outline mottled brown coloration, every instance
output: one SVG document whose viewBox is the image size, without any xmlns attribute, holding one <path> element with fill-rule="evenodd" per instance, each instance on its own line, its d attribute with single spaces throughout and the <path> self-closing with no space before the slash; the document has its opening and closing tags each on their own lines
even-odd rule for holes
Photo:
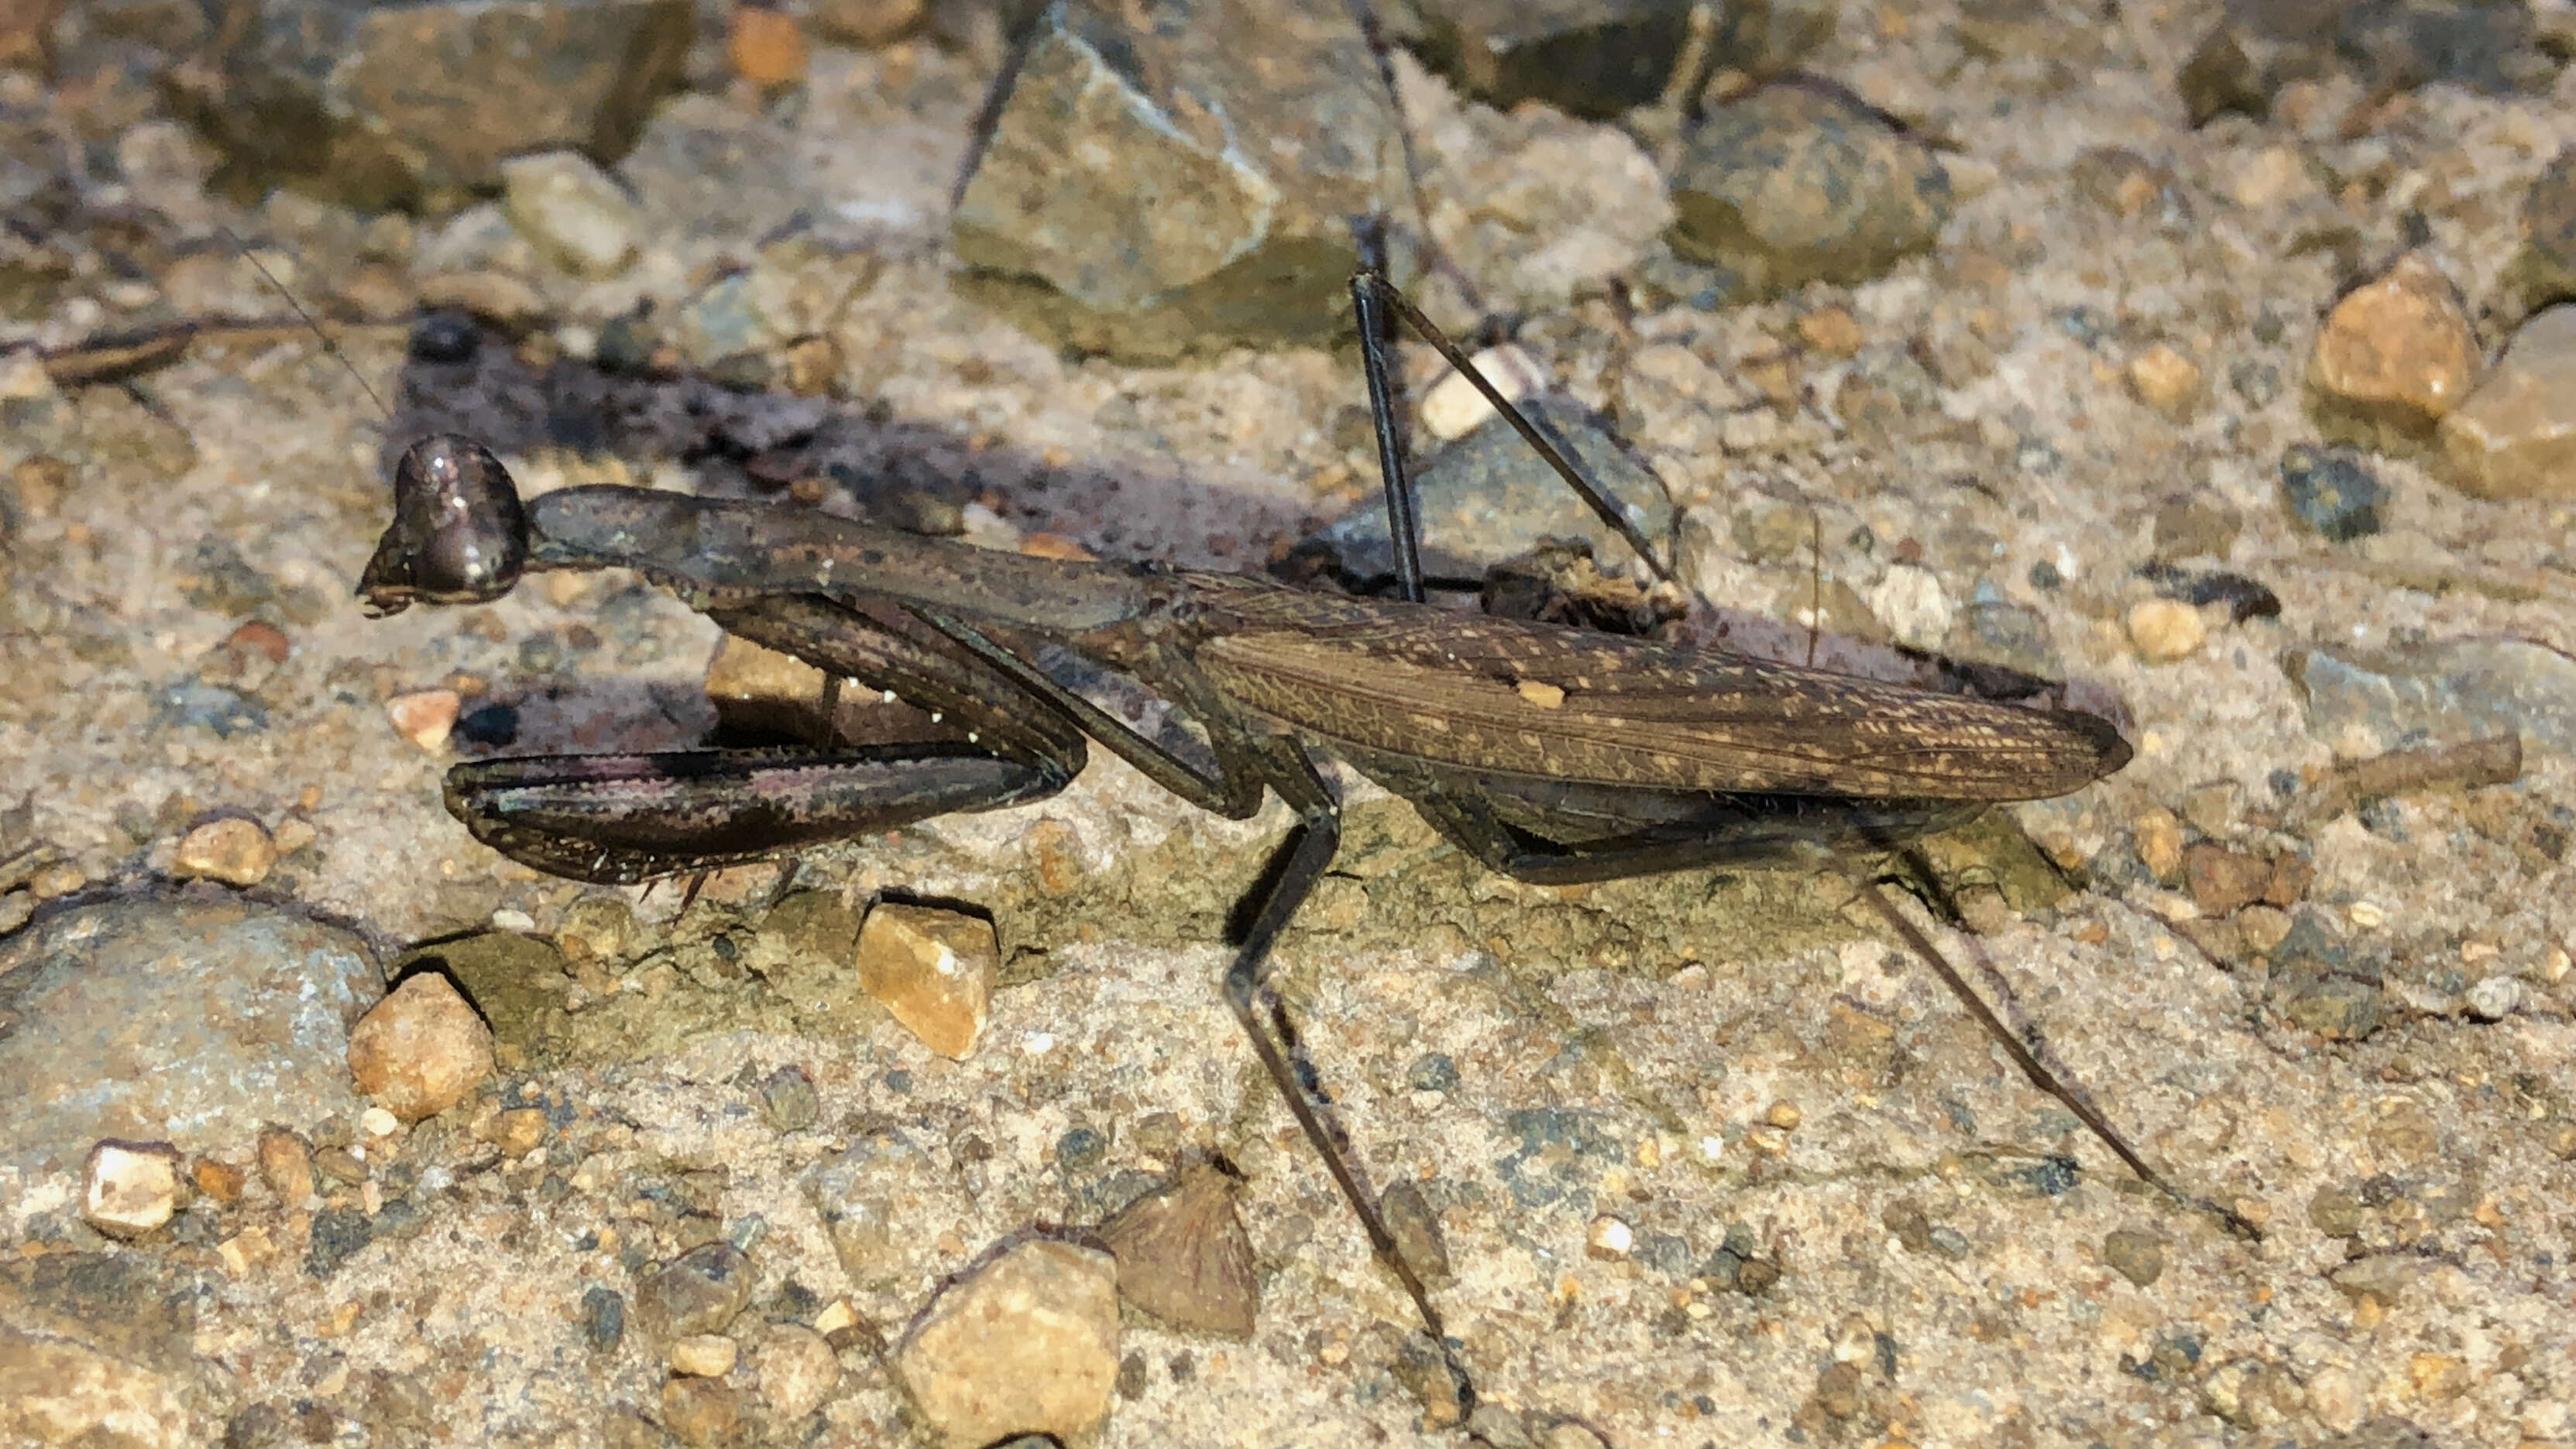
<svg viewBox="0 0 2576 1449">
<path fill-rule="evenodd" d="M 2059 796 L 2118 769 L 2130 748 L 2107 723 L 2084 713 L 2041 711 L 1609 635 L 1375 601 L 1232 588 L 1226 604 L 1244 627 L 1206 640 L 1197 653 L 1200 666 L 1226 695 L 1322 739 L 1495 773 L 1658 789 L 2001 801 Z"/>
</svg>

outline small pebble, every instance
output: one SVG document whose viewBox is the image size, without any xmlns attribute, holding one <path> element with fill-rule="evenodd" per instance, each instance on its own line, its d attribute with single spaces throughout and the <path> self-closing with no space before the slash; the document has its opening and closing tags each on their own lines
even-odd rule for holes
<svg viewBox="0 0 2576 1449">
<path fill-rule="evenodd" d="M 2280 467 L 2284 496 L 2296 521 L 2330 541 L 2343 542 L 2378 533 L 2382 528 L 2381 511 L 2389 491 L 2363 459 L 2345 449 L 2321 449 L 2299 444 L 2284 451 Z"/>
<path fill-rule="evenodd" d="M 666 1380 L 661 1392 L 661 1415 L 664 1428 L 684 1445 L 709 1446 L 728 1442 L 735 1437 L 740 1423 L 739 1397 L 723 1379 L 685 1376 Z"/>
<path fill-rule="evenodd" d="M 545 1112 L 541 1108 L 523 1107 L 497 1113 L 486 1138 L 501 1148 L 505 1155 L 515 1158 L 524 1156 L 543 1142 L 547 1127 Z"/>
<path fill-rule="evenodd" d="M 1870 611 L 1898 643 L 1918 649 L 1936 649 L 1947 636 L 1958 613 L 1956 604 L 1933 571 L 1916 565 L 1899 564 L 1891 567 L 1867 597 Z"/>
<path fill-rule="evenodd" d="M 1793 1130 L 1799 1126 L 1802 1120 L 1802 1113 L 1795 1103 L 1785 1100 L 1778 1100 L 1769 1105 L 1764 1117 L 1768 1124 L 1784 1131 Z"/>
<path fill-rule="evenodd" d="M 2547 308 L 2522 325 L 2492 372 L 2459 408 L 2442 419 L 2441 434 L 2451 482 L 2465 491 L 2492 499 L 2537 498 L 2561 502 L 2576 498 L 2576 304 Z"/>
<path fill-rule="evenodd" d="M 491 1031 L 442 974 L 424 971 L 407 978 L 366 1014 L 349 1036 L 348 1063 L 359 1090 L 403 1121 L 417 1121 L 451 1107 L 492 1073 L 494 1062 Z"/>
<path fill-rule="evenodd" d="M 989 1019 L 991 981 L 998 964 L 998 948 L 992 924 L 979 918 L 933 908 L 889 903 L 873 908 L 862 925 L 855 955 L 860 988 L 884 1005 L 931 1050 L 956 1060 L 974 1052 Z"/>
<path fill-rule="evenodd" d="M 823 1332 L 791 1323 L 770 1327 L 752 1353 L 751 1366 L 761 1396 L 774 1422 L 792 1424 L 802 1420 L 829 1400 L 838 1384 L 840 1371 L 837 1358 Z"/>
<path fill-rule="evenodd" d="M 894 1365 L 927 1425 L 957 1449 L 985 1445 L 1008 1434 L 1040 1430 L 1070 1441 L 1106 1416 L 1118 1371 L 1117 1265 L 1111 1254 L 1050 1239 L 1019 1243 L 945 1289 L 895 1356 Z"/>
<path fill-rule="evenodd" d="M 2430 262 L 2410 252 L 2378 278 L 2345 295 L 2328 314 L 2318 334 L 2306 375 L 2321 430 L 2359 446 L 2380 446 L 2392 438 L 2426 439 L 2438 421 L 2469 395 L 2482 357 L 2454 287 Z"/>
<path fill-rule="evenodd" d="M 718 1333 L 730 1325 L 748 1303 L 755 1282 L 750 1260 L 732 1244 L 719 1241 L 700 1245 L 657 1267 L 638 1283 L 634 1304 L 639 1322 L 657 1338 L 668 1341 L 697 1335 Z"/>
<path fill-rule="evenodd" d="M 2208 841 L 2192 844 L 2185 852 L 2183 866 L 2186 883 L 2195 905 L 2204 916 L 2225 916 L 2260 899 L 2272 879 L 2273 870 L 2269 863 Z"/>
<path fill-rule="evenodd" d="M 370 1138 L 381 1139 L 392 1135 L 401 1129 L 401 1120 L 382 1107 L 370 1106 L 361 1113 L 359 1124 L 362 1132 Z"/>
<path fill-rule="evenodd" d="M 139 1238 L 167 1224 L 180 1207 L 184 1158 L 171 1144 L 102 1140 L 93 1147 L 84 1166 L 82 1218 L 103 1234 L 122 1239 Z"/>
<path fill-rule="evenodd" d="M 43 901 L 70 895 L 83 889 L 89 883 L 80 866 L 67 862 L 53 862 L 38 868 L 27 879 L 27 892 L 34 900 Z"/>
<path fill-rule="evenodd" d="M 1594 1218 L 1587 1229 L 1586 1252 L 1593 1258 L 1613 1261 L 1627 1258 L 1633 1250 L 1635 1241 L 1633 1229 L 1624 1221 L 1614 1216 L 1603 1215 Z"/>
<path fill-rule="evenodd" d="M 2469 1015 L 2478 1020 L 2492 1022 L 2513 1015 L 2522 1005 L 2525 993 L 2521 979 L 2512 976 L 2496 975 L 2483 978 L 2472 985 L 2466 994 L 2465 1002 Z"/>
<path fill-rule="evenodd" d="M 445 748 L 458 716 L 461 699 L 455 690 L 440 688 L 398 695 L 386 701 L 386 712 L 397 732 L 419 749 L 434 754 Z"/>
<path fill-rule="evenodd" d="M 173 872 L 181 877 L 214 879 L 238 886 L 253 886 L 266 877 L 279 855 L 270 835 L 257 821 L 240 817 L 223 817 L 193 828 L 181 839 L 173 859 Z"/>
<path fill-rule="evenodd" d="M 739 1346 L 734 1339 L 718 1332 L 685 1336 L 672 1342 L 667 1353 L 667 1362 L 673 1373 L 698 1377 L 721 1377 L 733 1369 L 739 1354 Z"/>
<path fill-rule="evenodd" d="M 811 1077 L 801 1067 L 791 1063 L 779 1067 L 764 1080 L 761 1089 L 763 1109 L 772 1126 L 781 1133 L 800 1131 L 812 1126 L 820 1116 L 819 1096 Z"/>
<path fill-rule="evenodd" d="M 199 1157 L 190 1163 L 190 1176 L 197 1192 L 215 1204 L 227 1206 L 239 1201 L 247 1184 L 247 1174 L 242 1168 L 210 1158 Z"/>
<path fill-rule="evenodd" d="M 733 8 L 727 20 L 727 58 L 735 75 L 758 86 L 778 86 L 802 78 L 808 65 L 807 47 L 797 16 L 782 10 L 744 3 Z"/>
<path fill-rule="evenodd" d="M 585 1290 L 581 1303 L 583 1335 L 587 1344 L 595 1352 L 614 1351 L 623 1340 L 625 1328 L 625 1301 L 622 1295 L 607 1287 L 595 1285 Z"/>
<path fill-rule="evenodd" d="M 1858 353 L 1864 340 L 1860 328 L 1848 310 L 1841 307 L 1826 307 L 1800 315 L 1796 324 L 1799 334 L 1809 345 L 1826 354 L 1837 357 L 1848 357 Z"/>
<path fill-rule="evenodd" d="M 1387 1187 L 1380 1196 L 1380 1211 L 1388 1231 L 1395 1241 L 1398 1256 L 1426 1283 L 1446 1281 L 1452 1270 L 1439 1215 L 1415 1181 L 1402 1178 Z"/>
<path fill-rule="evenodd" d="M 513 225 L 555 263 L 578 275 L 594 278 L 614 276 L 634 257 L 641 218 L 636 206 L 617 182 L 584 154 L 566 150 L 513 157 L 500 163 L 505 209 Z"/>
<path fill-rule="evenodd" d="M 1498 414 L 1466 374 L 1450 371 L 1424 393 L 1417 415 L 1424 432 L 1444 443 L 1462 438 Z M 1479 352 L 1471 359 L 1479 371 L 1505 398 L 1518 404 L 1539 390 L 1545 381 L 1533 359 L 1516 344 L 1507 343 Z"/>
<path fill-rule="evenodd" d="M 281 1203 L 290 1208 L 299 1208 L 314 1191 L 315 1181 L 310 1150 L 300 1137 L 288 1130 L 272 1127 L 262 1129 L 257 1139 L 256 1158 L 262 1180 Z"/>
<path fill-rule="evenodd" d="M 2131 607 L 2126 617 L 2126 629 L 2140 656 L 2151 663 L 2171 663 L 2196 653 L 2207 639 L 2207 629 L 2196 607 L 2176 600 L 2156 598 L 2141 601 Z"/>
<path fill-rule="evenodd" d="M 2103 1262 L 2140 1288 L 2149 1287 L 2161 1277 L 2165 1265 L 2163 1241 L 2150 1233 L 2127 1229 L 2117 1229 L 2106 1235 L 2102 1250 Z"/>
<path fill-rule="evenodd" d="M 2143 812 L 2132 822 L 2141 860 L 2158 880 L 2170 882 L 2178 878 L 2183 868 L 2184 860 L 2181 820 L 2171 812 L 2158 808 Z"/>
<path fill-rule="evenodd" d="M 2130 361 L 2127 378 L 2134 394 L 2143 404 L 2175 420 L 2187 416 L 2201 395 L 2202 371 L 2195 363 L 2169 345 L 2158 342 Z"/>
</svg>

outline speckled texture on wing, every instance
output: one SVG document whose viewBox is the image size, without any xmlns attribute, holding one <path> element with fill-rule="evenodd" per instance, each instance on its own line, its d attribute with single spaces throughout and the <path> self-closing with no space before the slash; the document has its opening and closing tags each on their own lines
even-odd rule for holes
<svg viewBox="0 0 2576 1449">
<path fill-rule="evenodd" d="M 1733 792 L 1761 791 L 1958 800 L 2038 799 L 2067 793 L 2120 767 L 2130 750 L 2108 723 L 2089 715 L 2041 711 L 1623 638 L 1428 608 L 1303 595 L 1243 593 L 1225 602 L 1239 629 L 1204 642 L 1196 658 L 1211 680 L 1238 702 L 1323 739 L 1485 770 L 1611 784 Z"/>
</svg>

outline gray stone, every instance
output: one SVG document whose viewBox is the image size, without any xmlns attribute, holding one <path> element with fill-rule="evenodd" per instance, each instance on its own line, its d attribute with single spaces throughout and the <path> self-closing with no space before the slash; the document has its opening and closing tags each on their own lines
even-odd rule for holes
<svg viewBox="0 0 2576 1449">
<path fill-rule="evenodd" d="M 1810 89 L 1775 85 L 1718 110 L 1692 135 L 1671 182 L 1677 220 L 1669 240 L 1680 255 L 1737 273 L 1755 291 L 1775 295 L 1814 281 L 1854 284 L 1881 275 L 1903 257 L 1930 250 L 1952 209 L 1952 194 L 1946 171 L 1929 151 L 1859 105 Z"/>
<path fill-rule="evenodd" d="M 569 147 L 612 161 L 632 145 L 652 104 L 677 86 L 694 23 L 686 0 L 536 0 L 521 4 L 436 3 L 384 7 L 359 0 L 262 0 L 239 39 L 200 83 L 175 88 L 187 116 L 245 173 L 271 183 L 289 179 L 353 205 L 417 204 L 497 184 L 505 157 Z"/>
<path fill-rule="evenodd" d="M 1728 3 L 1716 7 L 1716 26 L 1693 74 L 1677 75 L 1675 65 L 1691 55 L 1688 43 L 1692 4 L 1677 0 L 1433 0 L 1420 6 L 1421 30 L 1410 42 L 1428 66 L 1469 94 L 1502 110 L 1533 100 L 1585 118 L 1604 119 L 1655 101 L 1674 88 L 1687 95 L 1718 66 L 1756 75 L 1773 73 L 1792 65 L 1832 35 L 1834 7 L 1810 3 Z"/>
<path fill-rule="evenodd" d="M 2305 693 L 2310 732 L 2355 754 L 2369 754 L 2420 743 L 2444 744 L 2518 731 L 2525 745 L 2576 752 L 2576 662 L 2540 644 L 2511 639 L 2476 638 L 2425 642 L 2369 654 L 2310 650 L 2291 656 L 2290 676 Z"/>
<path fill-rule="evenodd" d="M 1402 187 L 1395 118 L 1362 35 L 1339 6 L 1304 10 L 1227 0 L 1177 6 L 1150 32 L 1127 27 L 1112 6 L 1061 0 L 1037 17 L 979 146 L 951 225 L 957 256 L 984 275 L 972 289 L 1031 328 L 1075 347 L 1154 362 L 1239 341 L 1319 343 L 1348 325 L 1347 281 L 1358 260 L 1349 219 L 1389 209 Z"/>
<path fill-rule="evenodd" d="M 2380 509 L 2387 499 L 2387 488 L 2358 456 L 2350 450 L 2297 445 L 2285 451 L 2280 466 L 2284 496 L 2293 517 L 2305 527 L 2337 543 L 2380 532 Z"/>
<path fill-rule="evenodd" d="M 2231 110 L 2263 118 L 2283 87 L 2293 81 L 2349 74 L 2367 91 L 2384 95 L 2442 80 L 2490 95 L 2545 88 L 2555 66 L 2535 42 L 2534 18 L 2528 7 L 2467 0 L 2394 0 L 2364 5 L 2319 4 L 2316 0 L 2230 0 L 2223 20 L 2204 37 L 2176 81 L 2194 126 Z"/>
<path fill-rule="evenodd" d="M 344 1059 L 348 1029 L 382 989 L 378 969 L 363 941 L 344 931 L 277 908 L 237 901 L 122 900 L 69 911 L 0 946 L 0 1020 L 16 1019 L 0 1040 L 0 1165 L 38 1174 L 75 1170 L 92 1143 L 102 1138 L 168 1141 L 187 1153 L 237 1148 L 265 1121 L 308 1122 L 365 1109 L 351 1088 Z"/>
<path fill-rule="evenodd" d="M 1466 436 L 1419 463 L 1412 473 L 1424 571 L 1428 578 L 1475 582 L 1491 567 L 1550 537 L 1588 540 L 1605 567 L 1631 557 L 1628 547 L 1501 417 L 1491 417 Z M 1629 452 L 1602 420 L 1571 400 L 1550 396 L 1522 406 L 1548 427 L 1584 474 L 1617 501 L 1650 542 L 1671 538 L 1675 510 L 1661 481 Z M 1392 579 L 1394 566 L 1384 495 L 1372 492 L 1341 517 L 1299 543 L 1297 551 L 1319 557 L 1344 576 L 1356 580 Z"/>
<path fill-rule="evenodd" d="M 747 1306 L 754 1284 L 749 1258 L 727 1242 L 703 1244 L 654 1269 L 637 1285 L 636 1318 L 650 1334 L 662 1341 L 722 1331 Z"/>
<path fill-rule="evenodd" d="M 216 1412 L 193 1356 L 192 1337 L 201 1305 L 211 1296 L 212 1286 L 158 1258 L 128 1254 L 60 1253 L 0 1263 L 0 1443 L 79 1445 L 110 1449 L 186 1449 L 213 1442 Z"/>
</svg>

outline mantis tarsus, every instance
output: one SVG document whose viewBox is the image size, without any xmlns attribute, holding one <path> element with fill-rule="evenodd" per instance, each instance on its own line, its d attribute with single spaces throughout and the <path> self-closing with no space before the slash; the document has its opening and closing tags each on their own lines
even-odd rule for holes
<svg viewBox="0 0 2576 1449">
<path fill-rule="evenodd" d="M 784 756 L 772 751 L 505 759 L 455 766 L 447 803 L 482 841 L 539 869 L 584 880 L 630 882 L 782 854 L 815 842 L 1048 795 L 1080 772 L 1087 737 L 1198 807 L 1240 820 L 1274 792 L 1297 816 L 1223 980 L 1227 1003 L 1385 1262 L 1447 1353 L 1440 1314 L 1259 1006 L 1275 942 L 1337 852 L 1339 804 L 1307 753 L 1319 743 L 1408 801 L 1446 838 L 1491 869 L 1528 881 L 1560 883 L 1886 848 L 1970 818 L 1991 803 L 2062 795 L 2121 768 L 2131 749 L 2109 722 L 2077 711 L 2005 704 L 1570 628 L 1487 617 L 1411 602 L 1306 592 L 1260 577 L 1003 554 L 798 509 L 609 486 L 569 488 L 523 503 L 498 459 L 467 440 L 443 435 L 415 444 L 397 470 L 395 519 L 367 568 L 360 591 L 374 612 L 496 599 L 528 571 L 630 568 L 671 589 L 730 631 L 964 720 L 974 742 Z M 1033 662 L 1042 643 L 1134 680 L 1197 724 L 1214 765 L 1200 765 L 1137 732 Z M 2188 1203 L 1989 1012 L 1918 929 L 1865 882 L 1864 893 L 1907 944 L 1925 955 L 2036 1083 L 2069 1105 L 2141 1177 Z M 1379 278 L 1362 275 L 1363 320 L 1378 299 L 1425 326 Z M 1400 447 L 1381 445 L 1392 510 L 1406 493 Z"/>
</svg>

